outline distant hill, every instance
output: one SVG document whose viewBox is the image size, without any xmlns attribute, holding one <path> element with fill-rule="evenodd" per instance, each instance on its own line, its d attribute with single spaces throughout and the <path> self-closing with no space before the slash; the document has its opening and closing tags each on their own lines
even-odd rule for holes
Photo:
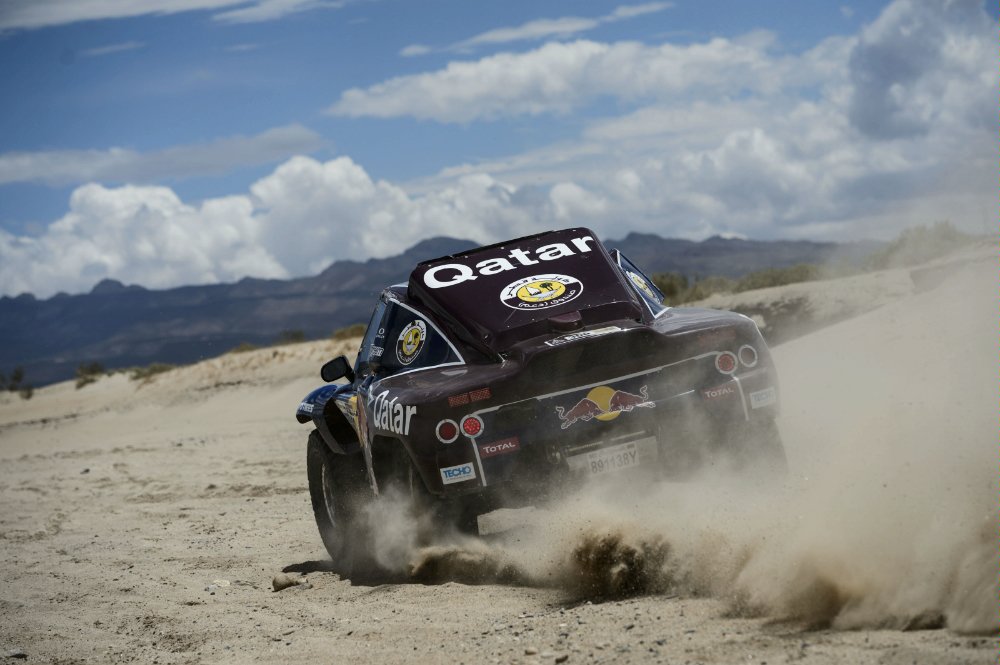
<svg viewBox="0 0 1000 665">
<path fill-rule="evenodd" d="M 144 365 L 154 362 L 185 363 L 217 355 L 246 342 L 261 345 L 272 343 L 284 330 L 301 330 L 309 338 L 325 337 L 338 328 L 369 319 L 374 297 L 388 284 L 405 281 L 416 262 L 474 248 L 475 242 L 438 236 L 421 242 L 400 255 L 383 259 L 335 262 L 317 276 L 287 280 L 242 279 L 238 283 L 153 290 L 104 279 L 90 293 L 79 295 L 60 294 L 40 301 L 29 294 L 0 298 L 0 370 L 7 374 L 14 366 L 24 366 L 27 381 L 37 386 L 71 378 L 79 364 L 98 360 L 108 369 Z M 865 247 L 801 241 L 750 241 L 715 237 L 696 242 L 633 233 L 619 241 L 609 241 L 607 246 L 618 248 L 649 273 L 675 271 L 693 278 L 715 274 L 736 277 L 762 268 L 824 262 L 839 254 L 871 251 Z"/>
<path fill-rule="evenodd" d="M 715 275 L 735 278 L 766 268 L 782 268 L 804 263 L 819 264 L 834 261 L 845 261 L 853 263 L 881 247 L 883 243 L 867 242 L 843 244 L 806 241 L 760 241 L 713 236 L 703 241 L 692 241 L 680 239 L 665 239 L 653 234 L 630 233 L 623 240 L 606 242 L 606 246 L 618 249 L 649 274 L 663 272 L 678 272 L 691 279 Z"/>
</svg>

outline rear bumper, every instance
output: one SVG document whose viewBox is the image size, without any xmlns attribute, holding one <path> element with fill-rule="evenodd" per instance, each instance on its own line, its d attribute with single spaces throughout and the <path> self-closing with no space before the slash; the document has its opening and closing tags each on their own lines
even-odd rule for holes
<svg viewBox="0 0 1000 665">
<path fill-rule="evenodd" d="M 641 463 L 665 474 L 684 473 L 701 451 L 721 446 L 759 422 L 766 422 L 777 416 L 779 397 L 776 374 L 770 365 L 744 368 L 730 376 L 720 374 L 714 367 L 715 353 L 711 353 L 626 376 L 610 378 L 604 382 L 540 394 L 512 403 L 496 405 L 474 412 L 484 423 L 482 434 L 473 439 L 463 435 L 455 443 L 438 445 L 432 455 L 417 461 L 432 493 L 448 496 L 505 491 L 508 497 L 529 499 L 590 475 L 595 464 L 616 462 L 601 451 L 627 455 L 632 451 L 641 457 Z"/>
</svg>

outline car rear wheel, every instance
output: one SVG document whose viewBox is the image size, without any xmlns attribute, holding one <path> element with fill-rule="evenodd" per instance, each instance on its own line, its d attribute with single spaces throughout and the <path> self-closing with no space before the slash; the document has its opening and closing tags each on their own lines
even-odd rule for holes
<svg viewBox="0 0 1000 665">
<path fill-rule="evenodd" d="M 407 490 L 410 501 L 410 510 L 414 516 L 428 515 L 438 527 L 453 528 L 466 535 L 479 535 L 478 516 L 483 511 L 474 498 L 459 498 L 443 499 L 433 496 L 429 491 L 408 457 L 403 461 L 407 467 L 408 485 Z M 440 533 L 439 529 L 435 529 L 435 533 Z M 403 450 L 401 445 L 397 450 Z"/>
<path fill-rule="evenodd" d="M 745 469 L 770 479 L 775 479 L 783 477 L 788 474 L 788 463 L 781 436 L 776 423 L 772 418 L 763 422 L 757 423 L 751 426 L 742 444 L 742 453 L 740 457 L 741 466 Z"/>
</svg>

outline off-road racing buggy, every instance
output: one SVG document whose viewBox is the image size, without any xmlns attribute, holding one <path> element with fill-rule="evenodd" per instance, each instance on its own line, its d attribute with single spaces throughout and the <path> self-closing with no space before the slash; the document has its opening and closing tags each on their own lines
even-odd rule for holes
<svg viewBox="0 0 1000 665">
<path fill-rule="evenodd" d="M 667 307 L 654 283 L 617 250 L 608 251 L 587 228 L 575 228 L 530 236 L 420 263 L 405 283 L 387 287 L 379 297 L 353 367 L 344 355 L 325 364 L 320 375 L 330 383 L 310 393 L 297 408 L 297 420 L 315 425 L 308 442 L 307 466 L 312 505 L 325 544 L 335 562 L 342 556 L 358 506 L 395 485 L 460 527 L 474 532 L 477 516 L 494 508 L 536 502 L 558 487 L 608 475 L 684 477 L 705 464 L 759 462 L 782 469 L 786 461 L 774 422 L 778 407 L 777 377 L 767 348 L 753 320 L 738 314 L 705 309 Z"/>
</svg>

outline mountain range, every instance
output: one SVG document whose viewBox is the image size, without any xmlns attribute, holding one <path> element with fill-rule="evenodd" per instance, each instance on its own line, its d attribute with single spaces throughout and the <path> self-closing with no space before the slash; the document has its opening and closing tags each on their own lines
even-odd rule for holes
<svg viewBox="0 0 1000 665">
<path fill-rule="evenodd" d="M 475 248 L 475 242 L 438 236 L 419 243 L 398 256 L 364 261 L 336 261 L 316 276 L 283 280 L 243 279 L 236 283 L 151 290 L 105 278 L 85 295 L 58 294 L 42 301 L 29 294 L 0 298 L 0 371 L 7 375 L 15 366 L 24 368 L 27 382 L 37 386 L 71 378 L 80 363 L 99 362 L 109 369 L 145 365 L 155 362 L 180 364 L 218 355 L 244 343 L 267 345 L 287 331 L 301 331 L 306 338 L 321 338 L 344 326 L 368 320 L 376 295 L 387 285 L 404 281 L 417 262 Z M 698 242 L 634 233 L 619 241 L 606 241 L 608 248 L 618 248 L 648 273 L 678 272 L 690 278 L 718 275 L 736 277 L 765 268 L 856 259 L 875 248 L 871 243 L 836 244 L 805 241 L 760 241 L 714 237 Z"/>
</svg>

